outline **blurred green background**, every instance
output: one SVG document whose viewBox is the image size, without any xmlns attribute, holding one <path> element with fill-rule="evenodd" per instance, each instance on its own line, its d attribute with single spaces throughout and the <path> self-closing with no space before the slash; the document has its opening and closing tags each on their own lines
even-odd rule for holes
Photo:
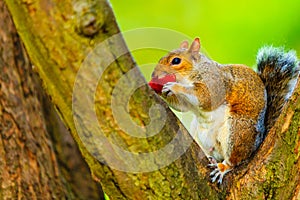
<svg viewBox="0 0 300 200">
<path fill-rule="evenodd" d="M 255 62 L 256 54 L 259 48 L 265 45 L 283 46 L 287 49 L 295 49 L 300 57 L 300 0 L 254 0 L 250 1 L 228 0 L 214 0 L 210 1 L 198 0 L 154 0 L 150 1 L 130 0 L 125 1 L 115 0 L 110 0 L 116 16 L 117 21 L 124 35 L 126 41 L 135 59 L 148 82 L 156 62 L 167 53 L 161 49 L 145 48 L 137 50 L 136 46 L 143 46 L 146 41 L 149 43 L 159 43 L 163 45 L 167 43 L 174 43 L 174 48 L 179 47 L 180 40 L 171 32 L 170 37 L 166 36 L 156 38 L 152 33 L 138 33 L 128 36 L 126 31 L 138 28 L 151 27 L 159 27 L 174 30 L 186 35 L 191 42 L 192 38 L 200 37 L 202 48 L 207 55 L 214 60 L 220 63 L 227 64 L 229 63 L 244 64 L 255 68 Z M 188 130 L 191 119 L 191 113 L 181 113 L 175 112 Z"/>
<path fill-rule="evenodd" d="M 263 45 L 272 44 L 275 46 L 284 46 L 288 49 L 295 49 L 300 56 L 300 0 L 254 0 L 250 1 L 228 0 L 217 0 L 213 1 L 195 0 L 186 1 L 184 0 L 154 0 L 150 1 L 130 0 L 125 1 L 115 0 L 110 0 L 121 30 L 125 31 L 137 28 L 150 27 L 161 27 L 176 30 L 193 38 L 198 36 L 206 53 L 214 60 L 220 63 L 242 63 L 251 66 L 255 66 L 255 56 L 258 49 Z M 157 62 L 166 52 L 146 49 L 133 52 L 134 58 L 140 66 L 147 80 L 149 80 L 153 66 L 143 65 L 144 64 Z M 162 43 L 165 41 L 158 41 Z"/>
</svg>

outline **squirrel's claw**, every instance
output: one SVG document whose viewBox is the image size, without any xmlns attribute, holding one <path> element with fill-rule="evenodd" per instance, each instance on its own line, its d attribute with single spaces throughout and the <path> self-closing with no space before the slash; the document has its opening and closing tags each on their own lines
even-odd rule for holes
<svg viewBox="0 0 300 200">
<path fill-rule="evenodd" d="M 218 179 L 218 183 L 221 184 L 222 182 L 223 176 L 225 175 L 222 175 L 222 174 L 217 168 L 215 169 L 210 173 L 211 181 L 214 182 Z"/>
<path fill-rule="evenodd" d="M 222 184 L 222 182 L 224 175 L 229 171 L 222 172 L 217 168 L 215 169 L 210 173 L 211 181 L 214 182 L 217 180 L 218 185 L 219 184 Z"/>
<path fill-rule="evenodd" d="M 207 166 L 214 168 L 216 168 L 210 173 L 211 181 L 214 182 L 217 180 L 218 184 L 222 184 L 223 178 L 225 175 L 227 173 L 233 169 L 228 165 L 227 165 L 225 161 L 221 162 L 223 163 L 218 163 L 210 162 L 212 163 Z"/>
<path fill-rule="evenodd" d="M 173 85 L 177 83 L 175 82 L 169 82 L 165 84 L 164 85 L 162 89 L 162 94 L 164 94 L 166 96 L 170 96 L 174 94 L 174 92 L 172 90 Z"/>
</svg>

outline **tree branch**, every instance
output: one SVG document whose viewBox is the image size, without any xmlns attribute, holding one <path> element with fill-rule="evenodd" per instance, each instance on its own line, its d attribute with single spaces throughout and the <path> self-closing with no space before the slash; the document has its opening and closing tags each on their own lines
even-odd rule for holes
<svg viewBox="0 0 300 200">
<path fill-rule="evenodd" d="M 62 199 L 99 199 L 104 198 L 102 191 L 98 184 L 92 180 L 89 169 L 79 152 L 70 134 L 61 123 L 61 122 L 48 99 L 42 89 L 40 80 L 38 80 L 36 74 L 32 72 L 31 64 L 15 28 L 12 20 L 4 1 L 0 0 L 0 24 L 2 28 L 0 32 L 0 131 L 0 193 L 1 199 L 38 199 L 41 197 L 51 199 L 55 198 Z M 47 111 L 43 114 L 43 110 Z M 60 138 L 56 140 L 52 138 Z"/>
<path fill-rule="evenodd" d="M 236 170 L 224 180 L 226 184 L 220 188 L 209 182 L 209 170 L 206 166 L 208 163 L 202 152 L 194 142 L 188 145 L 191 138 L 180 122 L 168 108 L 166 104 L 149 88 L 131 57 L 122 37 L 112 37 L 119 31 L 110 6 L 107 1 L 58 1 L 36 1 L 29 4 L 13 0 L 6 1 L 19 32 L 37 72 L 43 81 L 45 89 L 51 98 L 66 125 L 70 130 L 90 168 L 95 179 L 101 182 L 105 192 L 112 198 L 119 199 L 171 198 L 182 199 L 223 199 L 227 196 L 231 198 L 239 198 L 243 195 L 261 197 L 279 196 L 282 185 L 273 185 L 281 175 L 278 167 L 282 165 L 281 161 L 275 162 L 278 157 L 276 152 L 285 148 L 285 139 L 290 138 L 288 144 L 290 150 L 286 157 L 289 162 L 288 169 L 299 175 L 299 165 L 292 140 L 295 136 L 294 130 L 298 123 L 290 129 L 292 133 L 286 132 L 283 137 L 278 135 L 283 125 L 284 111 L 274 131 L 271 131 L 259 152 L 247 167 L 241 166 L 240 171 Z M 154 128 L 152 119 L 158 123 L 164 111 L 166 115 L 164 125 L 159 133 L 151 137 L 139 138 L 131 136 L 120 128 L 122 121 L 113 110 L 119 105 L 117 111 L 127 111 L 130 115 L 130 121 L 135 122 L 138 127 L 132 126 L 130 133 L 138 133 L 149 127 Z M 126 86 L 137 82 L 142 85 L 134 91 L 128 100 L 126 95 L 120 95 L 114 100 L 114 91 L 124 76 L 127 81 L 124 87 L 119 88 L 120 94 L 130 94 Z M 170 144 L 171 140 L 173 148 L 149 159 L 136 161 L 135 158 L 143 156 L 148 152 L 157 152 Z M 85 102 L 95 103 L 97 125 L 89 122 L 93 113 L 88 104 L 81 104 Z M 136 173 L 132 169 L 154 169 L 158 170 Z M 100 77 L 93 77 L 93 71 L 97 75 L 101 74 L 101 78 L 95 87 L 95 80 Z M 176 159 L 168 165 L 164 166 L 164 161 L 173 159 L 175 154 Z M 124 167 L 125 171 L 116 170 L 110 166 L 113 161 L 116 169 Z M 161 113 L 154 110 L 152 105 L 159 106 Z M 294 119 L 299 115 L 296 109 L 293 115 Z M 77 105 L 76 110 L 72 109 L 73 104 Z M 181 157 L 177 152 L 185 152 Z M 294 186 L 288 191 L 296 191 Z M 73 93 L 74 84 L 77 93 Z M 90 98 L 95 93 L 95 100 Z M 113 57 L 115 62 L 109 62 Z M 117 106 L 112 108 L 112 102 Z M 299 106 L 292 103 L 289 106 Z M 255 193 L 250 189 L 256 188 Z M 297 135 L 296 143 L 300 139 Z M 289 181 L 293 181 L 291 175 Z M 116 148 L 114 144 L 121 148 Z M 134 164 L 134 168 L 129 167 Z"/>
</svg>

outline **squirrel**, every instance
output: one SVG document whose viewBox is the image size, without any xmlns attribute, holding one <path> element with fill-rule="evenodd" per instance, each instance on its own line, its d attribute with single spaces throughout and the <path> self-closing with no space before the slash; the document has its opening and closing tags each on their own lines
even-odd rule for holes
<svg viewBox="0 0 300 200">
<path fill-rule="evenodd" d="M 222 65 L 208 58 L 200 52 L 200 42 L 199 38 L 195 38 L 190 47 L 187 41 L 182 42 L 179 49 L 169 52 L 166 56 L 162 57 L 152 73 L 152 78 L 149 84 L 168 104 L 176 110 L 181 112 L 190 111 L 193 113 L 194 117 L 191 124 L 191 135 L 204 152 L 210 162 L 209 167 L 214 168 L 210 175 L 212 182 L 216 181 L 221 185 L 224 175 L 233 169 L 244 161 L 248 160 L 251 156 L 258 148 L 263 141 L 268 131 L 273 125 L 280 113 L 283 106 L 292 94 L 298 79 L 300 66 L 295 51 L 285 52 L 283 48 L 276 48 L 271 46 L 261 48 L 257 55 L 257 62 L 258 72 L 256 72 L 249 67 L 241 64 L 234 64 Z"/>
</svg>

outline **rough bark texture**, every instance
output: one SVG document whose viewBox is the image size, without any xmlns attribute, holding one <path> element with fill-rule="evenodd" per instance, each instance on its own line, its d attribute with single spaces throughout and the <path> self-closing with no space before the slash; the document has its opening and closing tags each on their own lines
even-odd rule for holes
<svg viewBox="0 0 300 200">
<path fill-rule="evenodd" d="M 72 92 L 76 74 L 88 52 L 101 42 L 119 32 L 110 5 L 105 1 L 70 1 L 50 0 L 27 1 L 7 0 L 6 2 L 13 16 L 14 22 L 37 72 L 42 80 L 45 90 L 51 97 L 53 103 L 71 132 L 88 164 L 95 179 L 101 183 L 105 192 L 113 199 L 231 199 L 299 199 L 299 95 L 300 89 L 298 88 L 290 103 L 285 108 L 278 121 L 267 137 L 262 147 L 250 162 L 242 166 L 228 175 L 223 186 L 219 187 L 209 182 L 209 170 L 206 166 L 207 162 L 199 148 L 194 142 L 185 153 L 171 164 L 156 171 L 144 173 L 128 173 L 110 168 L 97 160 L 97 144 L 91 143 L 89 149 L 84 145 L 76 130 L 72 114 Z M 160 104 L 166 108 L 168 116 L 164 127 L 160 133 L 150 138 L 137 138 L 126 135 L 120 128 L 114 118 L 111 106 L 112 92 L 119 79 L 127 72 L 136 66 L 129 54 L 124 54 L 109 66 L 104 73 L 97 89 L 95 105 L 98 116 L 98 121 L 106 136 L 120 142 L 120 146 L 138 153 L 158 150 L 165 146 L 175 136 L 177 131 L 181 129 L 182 137 L 189 138 L 188 134 L 181 124 L 162 101 L 145 85 L 136 90 L 129 102 L 129 112 L 133 121 L 143 127 L 149 123 L 149 110 L 152 104 Z M 111 41 L 108 54 L 112 57 L 116 57 L 115 52 L 119 49 L 126 49 L 123 39 L 115 43 Z M 88 136 L 96 141 L 98 136 L 95 127 L 84 127 L 85 115 L 80 122 L 82 129 L 87 130 Z M 108 59 L 106 55 L 98 53 L 99 59 L 92 60 L 89 67 L 96 70 L 98 61 Z M 143 79 L 139 71 L 135 69 L 133 77 Z M 109 153 L 115 151 L 111 145 L 107 143 L 106 147 Z M 120 165 L 126 165 L 125 160 L 119 159 Z M 179 147 L 182 145 L 179 141 L 173 145 Z M 83 74 L 83 80 L 89 81 L 88 77 Z M 92 92 L 88 86 L 85 91 Z"/>
<path fill-rule="evenodd" d="M 99 199 L 97 200 L 104 199 L 104 195 L 100 184 L 95 182 L 92 178 L 90 171 L 88 166 L 81 155 L 77 145 L 76 144 L 69 131 L 68 131 L 56 112 L 48 97 L 42 92 L 40 100 L 42 103 L 42 108 L 44 115 L 46 119 L 45 124 L 47 128 L 47 131 L 50 135 L 52 144 L 54 148 L 59 166 L 60 171 L 64 178 L 64 181 L 68 184 L 70 191 L 75 194 L 72 199 Z M 40 83 L 40 80 L 36 80 L 37 83 Z"/>
<path fill-rule="evenodd" d="M 0 119 L 1 123 L 0 154 L 0 179 L 1 186 L 0 195 L 1 199 L 36 199 L 40 197 L 45 197 L 46 199 L 57 198 L 66 198 L 68 195 L 67 189 L 61 180 L 57 162 L 49 136 L 46 131 L 43 117 L 39 111 L 41 106 L 37 98 L 37 93 L 34 87 L 29 69 L 30 67 L 29 63 L 26 59 L 17 34 L 2 1 L 0 3 L 1 27 L 5 27 L 8 29 L 1 29 L 0 33 L 1 37 L 1 54 L 0 72 L 1 82 L 0 105 L 1 110 Z"/>
<path fill-rule="evenodd" d="M 40 86 L 40 81 L 32 71 L 30 62 L 20 40 L 4 1 L 0 0 L 0 26 L 2 27 L 0 31 L 0 199 L 101 199 L 102 192 L 92 180 L 89 170 L 79 153 L 78 149 L 70 135 L 53 111 L 53 107 L 45 95 Z M 53 140 L 53 138 L 60 136 L 60 140 Z"/>
</svg>

